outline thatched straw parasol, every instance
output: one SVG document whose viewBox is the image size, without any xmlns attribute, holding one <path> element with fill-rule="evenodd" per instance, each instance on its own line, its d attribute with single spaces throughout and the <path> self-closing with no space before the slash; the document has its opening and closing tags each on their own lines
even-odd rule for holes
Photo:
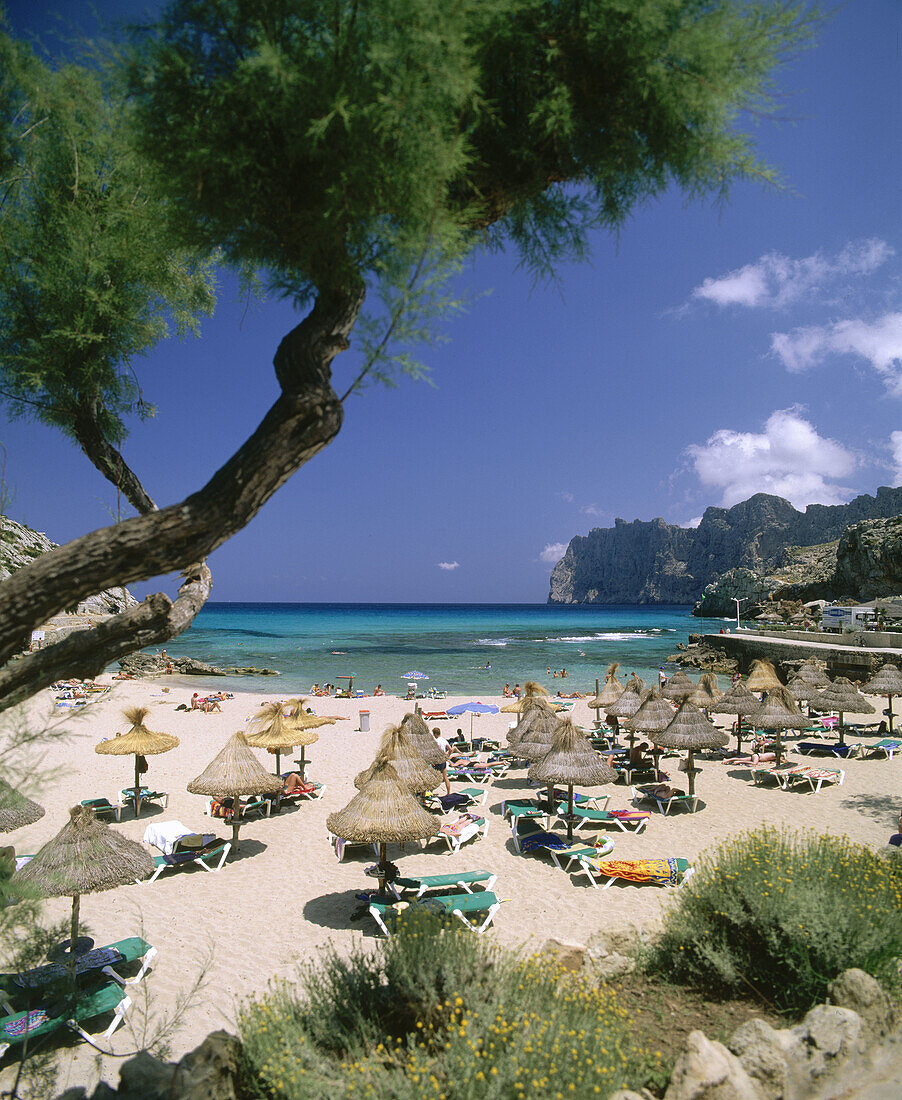
<svg viewBox="0 0 902 1100">
<path fill-rule="evenodd" d="M 573 786 L 596 786 L 617 781 L 618 775 L 617 771 L 602 761 L 583 734 L 575 728 L 568 718 L 559 723 L 549 752 L 530 767 L 528 774 L 531 780 L 551 785 L 552 792 L 555 783 L 567 784 L 568 791 L 567 839 L 572 842 L 573 812 Z"/>
<path fill-rule="evenodd" d="M 902 672 L 896 664 L 886 663 L 870 681 L 864 686 L 863 691 L 868 694 L 886 697 L 888 701 L 888 707 L 886 713 L 888 720 L 888 729 L 891 736 L 893 732 L 893 717 L 892 700 L 894 695 L 902 694 Z"/>
<path fill-rule="evenodd" d="M 768 661 L 761 658 L 752 662 L 750 672 L 746 680 L 746 686 L 750 692 L 765 692 L 783 686 L 777 675 L 773 665 Z"/>
<path fill-rule="evenodd" d="M 706 718 L 710 716 L 709 712 L 713 704 L 719 700 L 724 694 L 717 682 L 716 673 L 708 672 L 702 675 L 693 694 L 689 697 L 693 703 L 705 712 Z"/>
<path fill-rule="evenodd" d="M 742 716 L 753 716 L 758 714 L 762 707 L 761 701 L 748 690 L 749 689 L 738 679 L 725 694 L 708 709 L 713 713 L 737 714 L 736 732 L 737 740 L 737 751 L 741 752 L 744 733 L 742 725 Z"/>
<path fill-rule="evenodd" d="M 135 802 L 135 815 L 139 815 L 140 804 L 141 774 L 147 769 L 145 757 L 166 752 L 178 746 L 180 742 L 178 738 L 166 733 L 151 731 L 145 727 L 144 720 L 150 712 L 148 707 L 133 707 L 126 709 L 123 713 L 126 720 L 132 723 L 132 728 L 124 735 L 116 734 L 115 738 L 104 740 L 94 748 L 97 754 L 118 755 L 135 754 L 134 798 Z"/>
<path fill-rule="evenodd" d="M 652 689 L 645 697 L 639 708 L 632 717 L 625 722 L 623 728 L 627 733 L 631 750 L 633 749 L 636 733 L 651 733 L 663 731 L 672 721 L 675 715 L 673 705 L 661 695 L 657 689 Z"/>
<path fill-rule="evenodd" d="M 400 728 L 426 763 L 434 767 L 445 761 L 445 754 L 437 743 L 425 721 L 419 713 L 407 713 L 400 724 Z"/>
<path fill-rule="evenodd" d="M 379 897 L 385 897 L 385 847 L 388 842 L 405 842 L 429 838 L 436 834 L 436 818 L 422 808 L 410 792 L 404 787 L 391 763 L 384 761 L 376 761 L 369 780 L 344 809 L 328 815 L 326 825 L 332 834 L 347 841 L 379 844 Z"/>
<path fill-rule="evenodd" d="M 555 712 L 546 699 L 533 696 L 528 699 L 526 707 L 522 710 L 520 718 L 516 726 L 507 733 L 508 744 L 515 748 L 521 738 L 531 731 L 537 723 L 547 723 L 551 721 L 556 721 Z"/>
<path fill-rule="evenodd" d="M 0 832 L 8 832 L 35 822 L 44 817 L 45 811 L 40 805 L 24 796 L 12 787 L 4 780 L 0 779 Z"/>
<path fill-rule="evenodd" d="M 803 678 L 817 687 L 823 689 L 829 686 L 832 681 L 826 671 L 825 663 L 820 661 L 816 658 L 812 657 L 803 662 L 799 667 L 797 671 L 796 676 Z"/>
<path fill-rule="evenodd" d="M 215 798 L 232 798 L 232 845 L 237 851 L 241 816 L 241 796 L 282 793 L 283 783 L 280 778 L 264 770 L 249 747 L 244 731 L 239 731 L 234 734 L 201 775 L 192 780 L 187 786 L 188 792 Z"/>
<path fill-rule="evenodd" d="M 823 690 L 813 701 L 819 710 L 827 710 L 836 712 L 839 716 L 839 743 L 844 744 L 844 735 L 843 714 L 849 712 L 864 714 L 875 714 L 875 709 L 857 687 L 847 677 L 836 677 L 829 687 Z"/>
<path fill-rule="evenodd" d="M 782 758 L 782 743 L 781 732 L 785 729 L 804 729 L 809 721 L 799 710 L 791 693 L 787 688 L 780 686 L 767 692 L 762 702 L 762 709 L 754 716 L 757 728 L 773 730 L 776 735 L 776 753 L 775 764 L 780 765 Z"/>
<path fill-rule="evenodd" d="M 441 772 L 427 765 L 406 734 L 400 727 L 389 726 L 383 734 L 379 749 L 372 765 L 364 771 L 358 774 L 354 781 L 354 786 L 360 790 L 367 783 L 380 763 L 390 762 L 403 786 L 413 794 L 422 794 L 435 789 L 443 782 Z"/>
<path fill-rule="evenodd" d="M 561 719 L 551 711 L 546 709 L 535 708 L 526 715 L 529 719 L 529 726 L 517 739 L 513 746 L 518 756 L 531 761 L 535 761 L 539 759 L 550 750 L 556 732 L 561 723 Z"/>
<path fill-rule="evenodd" d="M 303 733 L 304 737 L 294 743 L 302 749 L 300 759 L 296 761 L 302 782 L 305 781 L 305 770 L 308 762 L 305 755 L 305 747 L 318 741 L 319 735 L 312 731 L 328 724 L 335 724 L 336 719 L 318 716 L 307 712 L 305 708 L 306 699 L 288 699 L 288 704 L 292 709 L 287 720 L 299 733 Z"/>
<path fill-rule="evenodd" d="M 526 681 L 521 696 L 512 703 L 500 708 L 500 713 L 514 713 L 521 714 L 530 707 L 535 700 L 539 699 L 544 702 L 550 694 L 546 689 L 535 681 Z"/>
<path fill-rule="evenodd" d="M 128 839 L 97 819 L 89 807 L 75 806 L 70 811 L 70 821 L 15 875 L 16 881 L 30 883 L 44 896 L 72 896 L 69 964 L 73 982 L 75 978 L 80 899 L 80 895 L 107 890 L 119 885 L 149 877 L 154 871 L 154 858 L 138 843 Z"/>
<path fill-rule="evenodd" d="M 624 690 L 624 685 L 617 680 L 616 673 L 619 668 L 619 662 L 614 662 L 608 666 L 606 673 L 604 687 L 594 698 L 587 701 L 587 706 L 597 712 L 603 709 L 609 704 L 615 703 Z"/>
<path fill-rule="evenodd" d="M 693 754 L 698 750 L 723 747 L 728 743 L 728 737 L 712 724 L 691 701 L 684 699 L 670 724 L 664 731 L 650 734 L 650 739 L 660 747 L 687 750 L 687 760 L 689 795 L 694 796 L 694 780 L 696 771 L 693 761 Z"/>
<path fill-rule="evenodd" d="M 684 670 L 679 669 L 666 680 L 661 692 L 665 698 L 680 702 L 690 697 L 697 689 L 697 685 Z"/>
<path fill-rule="evenodd" d="M 315 727 L 334 723 L 334 719 L 322 718 L 303 712 L 303 700 L 290 700 L 298 713 L 285 718 L 281 701 L 267 703 L 252 717 L 246 743 L 256 748 L 265 748 L 276 757 L 276 774 L 280 773 L 281 753 L 297 746 L 304 746 L 315 743 L 319 736 L 315 731 Z M 304 781 L 304 769 L 300 768 L 301 778 Z"/>
<path fill-rule="evenodd" d="M 639 686 L 639 682 L 636 678 L 630 677 L 625 688 L 616 701 L 604 707 L 606 716 L 613 729 L 615 744 L 619 729 L 619 719 L 627 719 L 632 717 L 638 710 L 642 702 L 642 690 Z"/>
</svg>

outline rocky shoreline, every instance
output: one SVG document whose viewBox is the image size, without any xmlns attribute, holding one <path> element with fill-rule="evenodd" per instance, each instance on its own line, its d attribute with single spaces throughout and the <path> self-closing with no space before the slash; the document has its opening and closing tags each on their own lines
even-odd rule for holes
<svg viewBox="0 0 902 1100">
<path fill-rule="evenodd" d="M 218 667 L 188 656 L 174 657 L 165 657 L 161 654 L 147 654 L 138 652 L 124 657 L 118 662 L 122 670 L 138 678 L 168 673 L 176 673 L 188 676 L 216 676 L 239 675 L 274 676 L 280 675 L 279 671 L 268 668 L 246 667 Z"/>
</svg>

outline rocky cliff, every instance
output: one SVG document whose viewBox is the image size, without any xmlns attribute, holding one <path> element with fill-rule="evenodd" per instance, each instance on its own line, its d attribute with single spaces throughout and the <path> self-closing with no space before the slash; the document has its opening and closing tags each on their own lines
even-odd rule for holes
<svg viewBox="0 0 902 1100">
<path fill-rule="evenodd" d="M 840 540 L 848 528 L 864 521 L 891 520 L 902 515 L 902 489 L 881 487 L 874 496 L 863 495 L 842 506 L 811 505 L 802 513 L 782 498 L 760 493 L 729 509 L 709 507 L 695 530 L 664 523 L 663 519 L 627 522 L 618 518 L 613 528 L 594 529 L 586 536 L 576 536 L 552 572 L 548 603 L 644 604 L 653 603 L 692 603 L 701 599 L 706 587 L 727 571 L 742 568 L 763 579 L 787 567 L 787 547 L 808 548 Z M 891 551 L 875 550 L 879 535 L 856 542 L 859 565 L 850 564 L 847 579 L 837 564 L 837 582 L 845 592 L 867 556 L 875 577 L 881 569 L 891 576 L 896 558 Z"/>
<path fill-rule="evenodd" d="M 50 541 L 46 536 L 4 516 L 0 516 L 0 582 L 17 570 L 58 545 Z M 78 605 L 77 615 L 104 615 L 115 614 L 137 603 L 134 597 L 124 588 L 116 588 L 88 598 Z"/>
</svg>

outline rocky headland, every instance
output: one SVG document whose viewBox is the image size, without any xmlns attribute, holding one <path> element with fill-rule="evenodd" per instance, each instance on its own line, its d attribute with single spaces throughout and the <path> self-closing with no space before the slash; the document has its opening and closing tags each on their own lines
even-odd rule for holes
<svg viewBox="0 0 902 1100">
<path fill-rule="evenodd" d="M 735 596 L 759 606 L 776 599 L 801 600 L 836 598 L 869 599 L 902 591 L 902 488 L 879 488 L 875 496 L 865 494 L 842 506 L 809 505 L 802 513 L 782 498 L 760 493 L 728 509 L 709 507 L 695 530 L 670 524 L 661 519 L 627 522 L 618 518 L 613 528 L 595 528 L 587 536 L 575 536 L 552 572 L 548 602 L 604 604 L 698 603 L 696 614 L 713 617 L 735 614 Z"/>
</svg>

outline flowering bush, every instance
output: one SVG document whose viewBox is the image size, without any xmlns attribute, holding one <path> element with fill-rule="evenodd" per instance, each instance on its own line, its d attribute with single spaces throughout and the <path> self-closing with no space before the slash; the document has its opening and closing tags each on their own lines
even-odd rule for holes
<svg viewBox="0 0 902 1100">
<path fill-rule="evenodd" d="M 641 1048 L 631 1035 L 630 1013 L 606 987 L 594 988 L 579 976 L 564 972 L 551 960 L 517 958 L 427 912 L 412 910 L 399 918 L 396 934 L 374 951 L 340 960 L 332 951 L 295 986 L 283 983 L 244 1007 L 240 1022 L 249 1078 L 260 1096 L 281 1098 L 350 1097 L 465 1100 L 540 1095 L 547 1097 L 606 1097 L 618 1088 L 639 1084 L 658 1069 L 659 1053 Z"/>
<path fill-rule="evenodd" d="M 801 1012 L 825 998 L 828 983 L 847 967 L 858 967 L 885 981 L 896 981 L 902 948 L 902 861 L 887 860 L 847 838 L 809 833 L 795 834 L 765 826 L 733 838 L 702 859 L 667 920 L 662 939 L 650 953 L 649 968 L 679 982 L 687 982 L 729 994 L 746 995 L 753 992 L 781 1012 Z"/>
</svg>

